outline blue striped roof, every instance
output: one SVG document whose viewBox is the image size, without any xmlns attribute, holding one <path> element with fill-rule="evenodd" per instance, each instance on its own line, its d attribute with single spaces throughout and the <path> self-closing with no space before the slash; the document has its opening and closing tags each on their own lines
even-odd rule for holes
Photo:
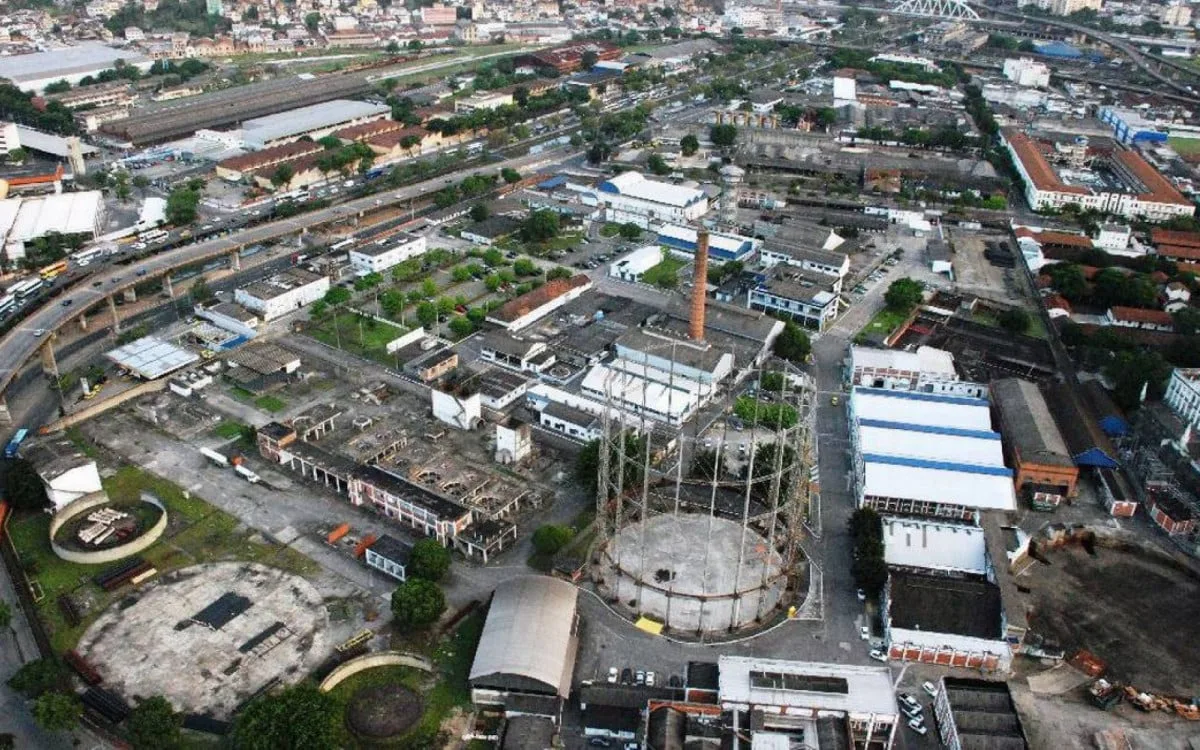
<svg viewBox="0 0 1200 750">
<path fill-rule="evenodd" d="M 874 454 L 863 454 L 864 463 L 884 464 L 965 473 L 1011 477 L 1013 472 L 1006 467 L 989 466 L 922 459 L 888 455 Z"/>
<path fill-rule="evenodd" d="M 854 393 L 862 393 L 866 395 L 931 402 L 981 406 L 988 406 L 989 402 L 985 399 L 967 397 L 894 390 L 861 386 L 854 386 Z"/>
<path fill-rule="evenodd" d="M 993 440 L 1001 441 L 1001 435 L 997 432 L 938 426 L 921 425 L 917 424 L 873 419 L 860 419 L 859 426 L 870 427 L 953 436 Z"/>
</svg>

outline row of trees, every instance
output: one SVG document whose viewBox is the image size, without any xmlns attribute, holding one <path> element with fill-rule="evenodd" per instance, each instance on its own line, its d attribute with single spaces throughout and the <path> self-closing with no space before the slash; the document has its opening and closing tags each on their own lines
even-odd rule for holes
<svg viewBox="0 0 1200 750">
<path fill-rule="evenodd" d="M 928 148 L 952 150 L 962 150 L 975 145 L 975 139 L 971 138 L 952 126 L 943 126 L 930 130 L 919 128 L 907 128 L 899 133 L 881 126 L 861 127 L 856 133 L 857 138 L 879 142 L 890 143 L 896 142 L 916 148 Z"/>
</svg>

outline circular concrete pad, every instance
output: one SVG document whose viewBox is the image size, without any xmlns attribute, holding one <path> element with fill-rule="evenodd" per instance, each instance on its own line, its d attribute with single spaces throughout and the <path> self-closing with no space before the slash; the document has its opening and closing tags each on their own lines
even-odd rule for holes
<svg viewBox="0 0 1200 750">
<path fill-rule="evenodd" d="M 259 564 L 230 562 L 200 565 L 174 571 L 143 592 L 117 602 L 88 629 L 76 649 L 99 670 L 107 685 L 127 697 L 163 695 L 180 711 L 206 714 L 227 720 L 236 706 L 275 677 L 286 683 L 297 681 L 317 665 L 328 649 L 325 636 L 328 620 L 321 594 L 303 578 Z M 215 631 L 190 619 L 228 592 L 246 598 L 252 604 Z M 279 622 L 286 628 L 265 641 L 260 637 L 276 627 Z"/>
<path fill-rule="evenodd" d="M 644 525 L 636 522 L 620 530 L 604 552 L 610 563 L 616 564 L 608 587 L 625 607 L 635 598 L 639 603 L 637 610 L 676 629 L 710 631 L 748 626 L 777 606 L 786 586 L 780 555 L 769 547 L 766 539 L 750 528 L 743 533 L 742 525 L 726 519 L 692 514 L 654 516 Z M 739 548 L 742 553 L 739 571 Z"/>
</svg>

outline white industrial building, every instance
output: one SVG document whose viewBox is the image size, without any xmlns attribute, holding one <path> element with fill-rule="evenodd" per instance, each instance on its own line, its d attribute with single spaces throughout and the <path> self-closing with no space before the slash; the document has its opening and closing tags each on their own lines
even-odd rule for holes
<svg viewBox="0 0 1200 750">
<path fill-rule="evenodd" d="M 718 692 L 720 706 L 733 717 L 733 735 L 739 737 L 753 734 L 752 748 L 813 747 L 822 721 L 834 721 L 842 725 L 833 734 L 848 735 L 849 744 L 842 747 L 890 749 L 893 745 L 901 717 L 898 709 L 890 670 L 885 666 L 857 666 L 736 656 L 720 656 L 718 660 Z M 746 726 L 739 726 L 738 721 L 747 721 Z"/>
<path fill-rule="evenodd" d="M 50 438 L 45 440 L 32 441 L 23 446 L 22 457 L 28 460 L 40 477 L 53 510 L 57 512 L 72 502 L 85 496 L 104 491 L 95 461 L 84 454 L 67 438 Z"/>
<path fill-rule="evenodd" d="M 307 136 L 315 140 L 330 134 L 337 130 L 390 117 L 390 107 L 356 100 L 338 99 L 244 121 L 241 131 L 241 141 L 245 148 L 258 150 L 295 141 Z"/>
<path fill-rule="evenodd" d="M 973 521 L 982 510 L 1015 510 L 1016 503 L 1012 472 L 1004 465 L 999 434 L 992 431 L 989 404 L 982 399 L 860 387 L 855 387 L 849 401 L 851 442 L 854 454 L 854 479 L 856 504 L 885 512 Z"/>
<path fill-rule="evenodd" d="M 85 77 L 94 76 L 104 70 L 114 68 L 119 60 L 130 66 L 135 67 L 144 73 L 154 64 L 154 60 L 134 49 L 122 49 L 95 42 L 84 42 L 79 44 L 27 54 L 0 57 L 0 78 L 8 79 L 21 90 L 41 94 L 47 85 L 63 79 L 74 86 Z"/>
<path fill-rule="evenodd" d="M 706 194 L 697 188 L 671 184 L 648 179 L 638 172 L 626 171 L 601 183 L 594 193 L 595 199 L 606 207 L 606 220 L 616 223 L 633 223 L 644 229 L 650 229 L 651 225 L 668 224 L 686 224 L 696 221 L 708 211 L 709 203 Z"/>
<path fill-rule="evenodd" d="M 1003 67 L 1003 75 L 1018 86 L 1038 88 L 1047 88 L 1050 80 L 1050 70 L 1047 65 L 1029 58 L 1011 58 L 1005 60 Z"/>
<path fill-rule="evenodd" d="M 235 290 L 234 298 L 237 303 L 259 315 L 265 321 L 269 321 L 300 309 L 322 298 L 330 288 L 330 282 L 328 277 L 297 268 L 291 268 L 265 279 L 250 284 Z"/>
<path fill-rule="evenodd" d="M 987 575 L 990 567 L 984 530 L 979 526 L 949 523 L 914 518 L 886 517 L 882 521 L 885 563 L 890 566 L 956 573 Z"/>
<path fill-rule="evenodd" d="M 663 250 L 657 245 L 646 245 L 630 252 L 611 263 L 609 272 L 612 277 L 629 282 L 640 283 L 644 274 L 663 261 Z"/>
<path fill-rule="evenodd" d="M 25 244 L 52 233 L 67 235 L 85 235 L 92 240 L 98 237 L 104 220 L 104 202 L 100 191 L 85 191 L 0 200 L 0 244 L 10 262 L 25 258 Z"/>
<path fill-rule="evenodd" d="M 1175 368 L 1172 372 L 1164 397 L 1165 402 L 1181 419 L 1195 427 L 1200 426 L 1200 369 Z"/>
<path fill-rule="evenodd" d="M 145 380 L 154 380 L 199 361 L 200 357 L 191 351 L 159 338 L 146 336 L 105 353 L 105 357 L 123 370 Z"/>
<path fill-rule="evenodd" d="M 660 382 L 628 369 L 628 364 L 614 366 L 599 364 L 590 368 L 581 383 L 580 390 L 584 395 L 613 405 L 626 413 L 640 415 L 651 420 L 677 425 L 686 421 L 700 404 L 702 395 L 695 382 L 680 378 L 670 382 Z"/>
<path fill-rule="evenodd" d="M 848 372 L 852 385 L 892 390 L 902 390 L 982 398 L 987 395 L 987 385 L 960 380 L 954 365 L 953 355 L 948 351 L 920 345 L 915 351 L 850 346 Z"/>
<path fill-rule="evenodd" d="M 364 275 L 370 273 L 382 273 L 408 259 L 420 256 L 426 252 L 427 246 L 426 236 L 400 233 L 349 250 L 349 260 L 356 272 Z"/>
</svg>

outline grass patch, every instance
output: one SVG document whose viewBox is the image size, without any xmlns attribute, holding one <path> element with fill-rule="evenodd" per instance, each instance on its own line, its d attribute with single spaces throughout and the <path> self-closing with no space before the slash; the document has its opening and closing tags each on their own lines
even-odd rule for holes
<svg viewBox="0 0 1200 750">
<path fill-rule="evenodd" d="M 863 328 L 861 333 L 872 336 L 886 337 L 896 330 L 904 321 L 907 317 L 907 313 L 901 313 L 886 307 L 873 317 L 871 321 Z"/>
<path fill-rule="evenodd" d="M 1200 138 L 1169 137 L 1167 141 L 1169 146 L 1182 156 L 1192 155 L 1200 153 Z"/>
<path fill-rule="evenodd" d="M 642 277 L 642 282 L 666 289 L 674 289 L 678 283 L 678 272 L 687 265 L 686 261 L 676 258 L 664 249 L 662 260 L 657 264 L 646 271 Z"/>
<path fill-rule="evenodd" d="M 219 437 L 226 439 L 240 438 L 243 430 L 246 427 L 240 423 L 226 420 L 219 423 L 212 431 Z"/>
<path fill-rule="evenodd" d="M 242 527 L 234 517 L 185 492 L 173 483 L 132 466 L 124 466 L 102 482 L 114 504 L 130 506 L 129 511 L 148 520 L 158 514 L 140 502 L 143 492 L 155 495 L 164 505 L 169 513 L 168 530 L 159 541 L 140 554 L 162 574 L 174 569 L 202 562 L 227 561 L 257 562 L 300 575 L 312 575 L 319 569 L 313 561 L 296 551 L 261 538 L 253 531 Z M 74 647 L 90 623 L 128 590 L 106 593 L 90 580 L 113 564 L 83 565 L 60 560 L 51 550 L 49 536 L 50 517 L 43 513 L 27 513 L 16 517 L 9 523 L 9 532 L 27 575 L 41 587 L 44 597 L 38 604 L 39 615 L 47 628 L 53 648 L 59 653 Z M 90 606 L 81 623 L 73 627 L 68 626 L 57 603 L 58 596 L 74 593 L 78 603 L 89 602 Z"/>
<path fill-rule="evenodd" d="M 78 450 L 88 457 L 94 459 L 98 457 L 98 451 L 94 445 L 85 437 L 80 427 L 74 426 L 69 428 L 65 431 L 65 435 L 73 444 Z"/>
<path fill-rule="evenodd" d="M 319 320 L 310 322 L 306 330 L 307 334 L 326 344 L 387 365 L 395 365 L 394 357 L 386 351 L 387 344 L 412 330 L 396 324 L 363 317 L 353 311 L 346 311 L 335 315 L 329 315 Z"/>
<path fill-rule="evenodd" d="M 277 396 L 269 395 L 264 395 L 256 398 L 254 402 L 256 406 L 263 410 L 273 414 L 281 411 L 287 406 L 286 402 Z"/>
<path fill-rule="evenodd" d="M 734 413 L 748 425 L 757 425 L 772 428 L 790 428 L 798 422 L 798 413 L 795 408 L 787 404 L 761 402 L 752 397 L 742 396 L 735 401 L 734 408 Z"/>
</svg>

